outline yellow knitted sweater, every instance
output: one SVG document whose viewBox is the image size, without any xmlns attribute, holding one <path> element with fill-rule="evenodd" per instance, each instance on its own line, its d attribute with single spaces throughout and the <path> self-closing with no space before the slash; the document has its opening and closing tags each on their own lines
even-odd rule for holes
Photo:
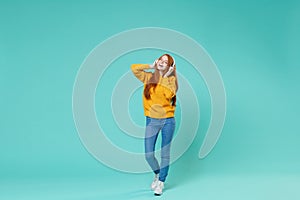
<svg viewBox="0 0 300 200">
<path fill-rule="evenodd" d="M 158 83 L 155 89 L 152 87 L 150 90 L 150 99 L 146 99 L 146 98 L 143 94 L 143 97 L 144 115 L 153 118 L 165 118 L 174 117 L 175 107 L 176 106 L 173 106 L 171 101 L 174 96 L 176 93 L 176 86 L 175 82 L 176 80 L 175 76 L 171 76 L 164 78 L 160 76 Z M 146 69 L 150 69 L 150 66 L 147 64 L 134 64 L 130 66 L 133 73 L 138 79 L 144 83 L 144 89 L 149 80 L 152 77 L 153 73 L 143 71 Z"/>
</svg>

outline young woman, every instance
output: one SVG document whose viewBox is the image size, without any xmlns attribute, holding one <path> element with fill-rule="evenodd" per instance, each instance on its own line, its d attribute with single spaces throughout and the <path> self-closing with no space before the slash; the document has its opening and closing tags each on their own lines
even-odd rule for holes
<svg viewBox="0 0 300 200">
<path fill-rule="evenodd" d="M 143 99 L 144 113 L 146 117 L 145 144 L 145 157 L 155 175 L 154 179 L 151 185 L 151 189 L 154 190 L 154 195 L 161 195 L 164 187 L 164 183 L 168 174 L 170 157 L 170 147 L 175 128 L 175 120 L 174 115 L 176 103 L 176 94 L 178 87 L 176 72 L 176 67 L 174 58 L 168 54 L 165 54 L 160 57 L 152 64 L 133 64 L 131 67 L 132 72 L 138 79 L 144 83 Z M 161 146 L 161 163 L 159 164 L 155 156 L 155 146 L 160 130 L 162 135 Z M 144 71 L 149 69 L 154 69 L 154 73 Z"/>
</svg>

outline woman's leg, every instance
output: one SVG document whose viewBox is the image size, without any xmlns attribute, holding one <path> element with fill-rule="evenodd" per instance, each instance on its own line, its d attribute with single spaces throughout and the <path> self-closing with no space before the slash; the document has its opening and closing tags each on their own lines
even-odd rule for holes
<svg viewBox="0 0 300 200">
<path fill-rule="evenodd" d="M 174 118 L 169 118 L 165 119 L 165 122 L 162 128 L 162 134 L 161 153 L 161 163 L 160 167 L 161 167 L 159 176 L 159 180 L 163 182 L 164 182 L 168 174 L 170 158 L 170 152 L 171 142 L 174 134 L 175 128 L 175 118 L 173 117 Z"/>
<path fill-rule="evenodd" d="M 145 145 L 145 156 L 146 160 L 155 174 L 161 173 L 160 172 L 160 167 L 156 158 L 155 157 L 155 146 L 158 135 L 159 132 L 161 128 L 161 123 L 160 125 L 159 120 L 148 117 L 146 117 L 146 122 L 145 141 L 144 139 Z"/>
</svg>

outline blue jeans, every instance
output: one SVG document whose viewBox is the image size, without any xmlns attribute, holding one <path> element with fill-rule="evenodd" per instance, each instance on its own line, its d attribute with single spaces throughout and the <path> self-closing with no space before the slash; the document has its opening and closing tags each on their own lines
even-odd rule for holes
<svg viewBox="0 0 300 200">
<path fill-rule="evenodd" d="M 148 163 L 155 174 L 159 174 L 159 180 L 163 182 L 164 182 L 168 174 L 169 169 L 170 155 L 170 148 L 172 139 L 174 134 L 175 126 L 175 118 L 173 117 L 169 118 L 157 119 L 149 117 L 146 117 L 146 122 L 145 141 L 145 157 Z M 158 135 L 161 130 L 161 138 L 162 136 L 161 145 L 161 161 L 160 166 L 155 156 L 155 146 L 157 139 Z"/>
</svg>

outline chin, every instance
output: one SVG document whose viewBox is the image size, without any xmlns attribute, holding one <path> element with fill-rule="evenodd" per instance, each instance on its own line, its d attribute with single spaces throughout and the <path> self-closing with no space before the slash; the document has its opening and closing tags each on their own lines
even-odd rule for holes
<svg viewBox="0 0 300 200">
<path fill-rule="evenodd" d="M 167 69 L 166 68 L 162 68 L 158 67 L 159 72 L 160 71 L 164 71 L 163 72 Z"/>
</svg>

